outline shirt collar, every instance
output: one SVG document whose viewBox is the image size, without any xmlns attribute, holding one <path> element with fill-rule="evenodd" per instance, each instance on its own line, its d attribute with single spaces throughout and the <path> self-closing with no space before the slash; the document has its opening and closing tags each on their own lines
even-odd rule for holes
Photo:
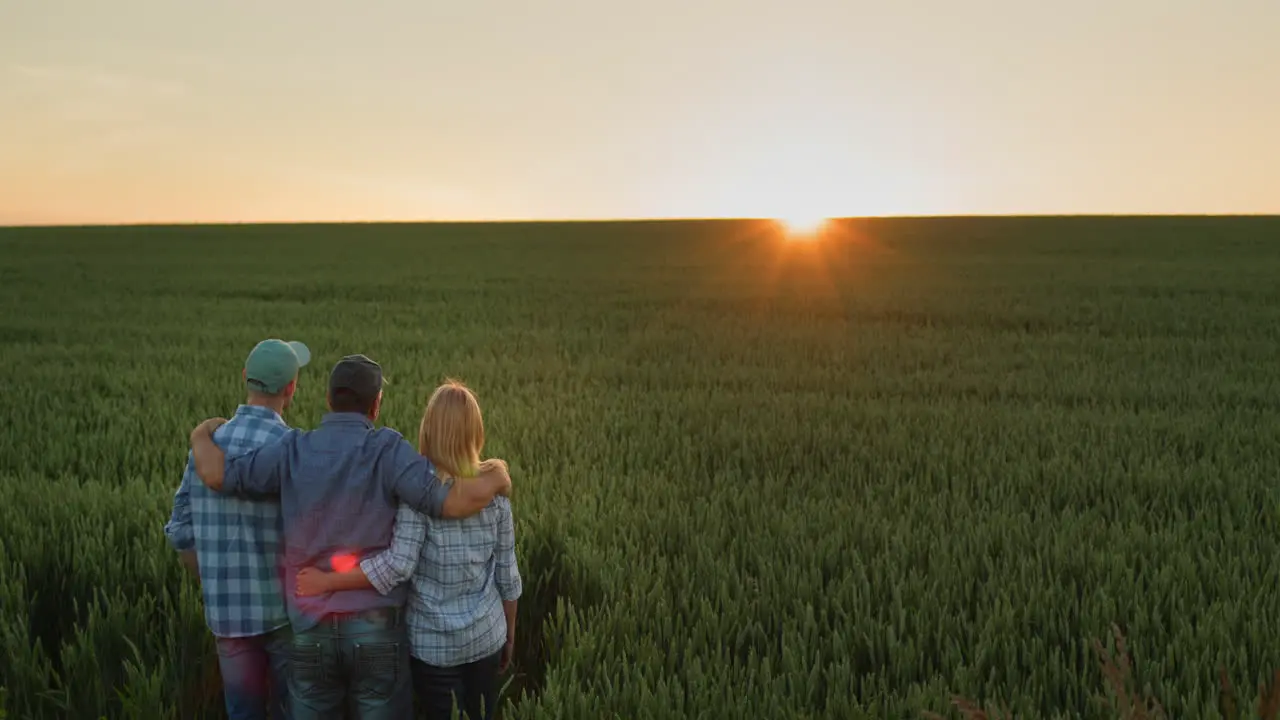
<svg viewBox="0 0 1280 720">
<path fill-rule="evenodd" d="M 321 425 L 362 426 L 369 430 L 374 428 L 373 422 L 366 416 L 362 414 L 354 412 L 345 412 L 341 413 L 333 412 L 329 412 L 322 416 Z"/>
<path fill-rule="evenodd" d="M 243 404 L 238 406 L 235 415 L 238 417 L 251 417 L 283 423 L 283 419 L 275 410 L 266 407 Z"/>
</svg>

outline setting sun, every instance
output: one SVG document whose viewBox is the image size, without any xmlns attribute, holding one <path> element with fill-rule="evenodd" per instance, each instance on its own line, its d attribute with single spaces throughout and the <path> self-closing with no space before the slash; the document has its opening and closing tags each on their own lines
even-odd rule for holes
<svg viewBox="0 0 1280 720">
<path fill-rule="evenodd" d="M 794 215 L 777 219 L 790 237 L 797 238 L 805 238 L 814 237 L 824 229 L 828 222 L 828 217 L 815 215 Z"/>
</svg>

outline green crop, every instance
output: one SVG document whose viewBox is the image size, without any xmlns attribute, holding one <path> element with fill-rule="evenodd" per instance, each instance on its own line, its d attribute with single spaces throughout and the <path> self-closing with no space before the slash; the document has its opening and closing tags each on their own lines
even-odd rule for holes
<svg viewBox="0 0 1280 720">
<path fill-rule="evenodd" d="M 217 667 L 195 583 L 162 536 L 192 426 L 207 416 L 229 416 L 242 399 L 241 362 L 261 338 L 302 339 L 314 352 L 287 420 L 304 428 L 319 423 L 328 369 L 345 353 L 362 352 L 384 364 L 389 378 L 381 421 L 413 437 L 428 394 L 447 376 L 474 387 L 485 411 L 489 454 L 510 462 L 524 597 L 520 600 L 517 663 L 503 702 L 510 718 L 894 718 L 958 712 L 955 696 L 1031 718 L 1117 718 L 1107 692 L 1118 672 L 1098 659 L 1121 631 L 1135 689 L 1148 688 L 1171 718 L 1217 717 L 1222 671 L 1248 710 L 1280 661 L 1280 383 L 1280 220 L 1263 218 L 1007 219 L 859 220 L 819 243 L 786 243 L 758 223 L 275 226 L 0 230 L 0 425 L 0 713 L 16 718 L 222 718 Z"/>
</svg>

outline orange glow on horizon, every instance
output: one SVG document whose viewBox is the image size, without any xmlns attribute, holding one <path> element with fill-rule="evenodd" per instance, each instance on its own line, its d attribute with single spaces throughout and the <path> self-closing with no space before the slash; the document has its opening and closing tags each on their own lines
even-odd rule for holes
<svg viewBox="0 0 1280 720">
<path fill-rule="evenodd" d="M 814 215 L 798 215 L 778 218 L 778 222 L 791 240 L 809 240 L 816 239 L 827 227 L 830 219 L 824 216 Z"/>
</svg>

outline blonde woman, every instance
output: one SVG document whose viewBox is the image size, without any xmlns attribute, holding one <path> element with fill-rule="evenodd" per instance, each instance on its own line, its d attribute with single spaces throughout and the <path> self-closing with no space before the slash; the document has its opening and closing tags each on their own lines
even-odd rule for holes
<svg viewBox="0 0 1280 720">
<path fill-rule="evenodd" d="M 367 558 L 345 572 L 326 572 L 310 567 L 298 573 L 297 594 L 316 595 L 347 589 L 373 587 L 385 595 L 401 582 L 412 582 L 406 612 L 414 690 L 428 718 L 448 718 L 454 706 L 472 720 L 491 719 L 497 699 L 497 678 L 511 663 L 514 646 L 516 610 L 522 584 L 515 557 L 512 511 L 507 497 L 499 496 L 479 514 L 461 519 L 433 519 L 402 505 L 397 512 L 391 544 L 385 551 Z M 435 390 L 428 402 L 420 425 L 419 451 L 432 462 L 440 479 L 466 482 L 494 461 L 480 462 L 485 437 L 482 414 L 474 393 L 462 383 L 450 380 Z"/>
</svg>

